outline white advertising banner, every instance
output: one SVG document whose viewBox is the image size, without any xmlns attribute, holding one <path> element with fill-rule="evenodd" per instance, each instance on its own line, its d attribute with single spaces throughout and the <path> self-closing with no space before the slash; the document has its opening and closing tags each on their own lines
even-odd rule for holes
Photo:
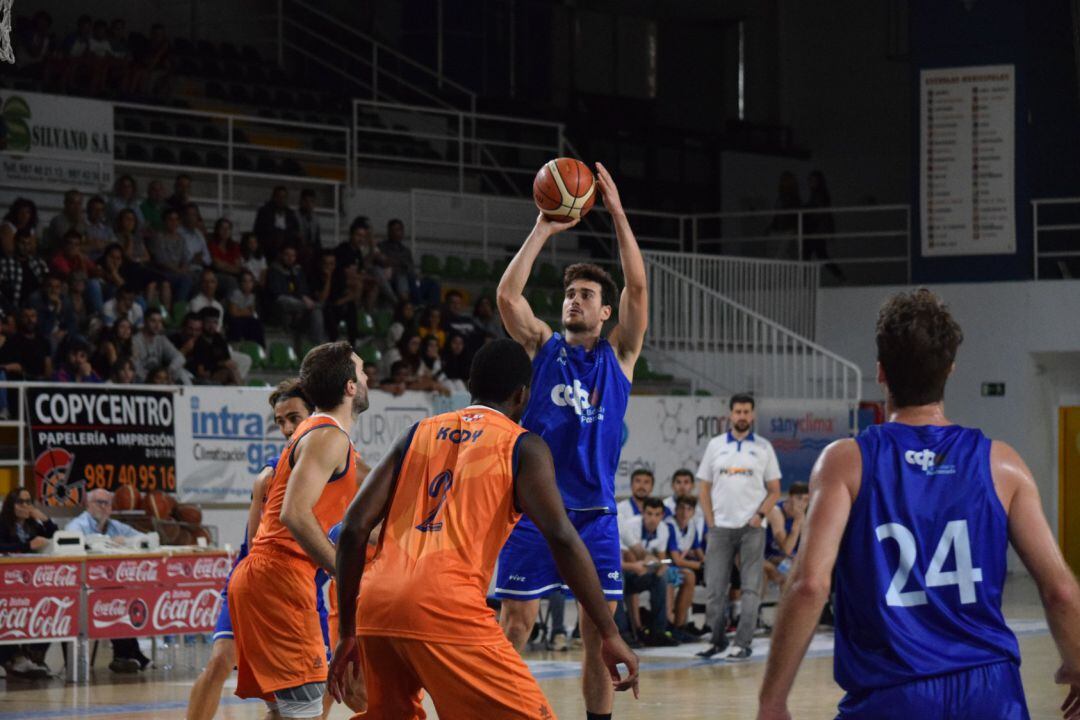
<svg viewBox="0 0 1080 720">
<path fill-rule="evenodd" d="M 1015 68 L 1011 65 L 999 65 L 922 70 L 920 87 L 920 192 L 922 255 L 927 256 L 1005 254 L 1016 252 L 1015 197 Z"/>
<path fill-rule="evenodd" d="M 111 103 L 81 98 L 7 90 L 0 91 L 0 175 L 5 182 L 30 183 L 63 187 L 109 187 L 113 181 L 114 135 L 113 107 Z"/>
</svg>

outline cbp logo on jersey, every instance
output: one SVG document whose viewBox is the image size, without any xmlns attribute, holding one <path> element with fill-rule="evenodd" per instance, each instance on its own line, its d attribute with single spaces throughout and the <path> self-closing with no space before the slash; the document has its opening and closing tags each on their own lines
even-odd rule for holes
<svg viewBox="0 0 1080 720">
<path fill-rule="evenodd" d="M 550 398 L 557 407 L 571 407 L 584 423 L 603 419 L 603 407 L 597 408 L 594 403 L 598 401 L 597 393 L 591 393 L 587 388 L 583 387 L 579 380 L 575 379 L 571 384 L 557 384 L 551 389 Z"/>
<path fill-rule="evenodd" d="M 911 450 L 907 450 L 904 455 L 904 458 L 907 463 L 920 468 L 928 475 L 951 474 L 955 474 L 955 466 L 944 464 L 945 458 L 945 454 L 937 454 L 927 448 L 919 451 Z"/>
</svg>

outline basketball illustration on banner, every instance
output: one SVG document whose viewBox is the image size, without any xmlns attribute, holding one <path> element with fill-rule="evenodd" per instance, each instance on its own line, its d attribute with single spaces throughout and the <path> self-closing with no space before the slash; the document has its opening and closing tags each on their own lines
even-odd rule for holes
<svg viewBox="0 0 1080 720">
<path fill-rule="evenodd" d="M 82 505 L 82 497 L 85 481 L 81 480 L 70 482 L 70 473 L 75 457 L 68 451 L 64 449 L 48 448 L 35 459 L 34 467 L 38 496 L 45 505 L 53 507 L 74 507 Z"/>
</svg>

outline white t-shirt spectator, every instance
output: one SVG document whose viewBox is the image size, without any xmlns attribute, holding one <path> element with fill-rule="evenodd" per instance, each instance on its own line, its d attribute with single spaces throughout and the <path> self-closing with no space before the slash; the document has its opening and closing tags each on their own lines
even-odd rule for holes
<svg viewBox="0 0 1080 720">
<path fill-rule="evenodd" d="M 219 312 L 219 319 L 222 323 L 226 317 L 222 305 L 216 300 L 209 298 L 204 293 L 200 293 L 189 301 L 188 312 L 193 313 L 197 313 L 207 307 L 211 307 L 215 309 Z"/>
<path fill-rule="evenodd" d="M 102 310 L 102 315 L 105 326 L 112 327 L 119 318 L 117 314 L 117 303 L 115 298 L 104 303 Z M 144 312 L 142 307 L 137 303 L 133 303 L 126 316 L 134 328 L 138 329 L 142 327 L 144 316 Z"/>
<path fill-rule="evenodd" d="M 702 549 L 704 545 L 704 524 L 696 518 L 692 518 L 684 531 L 679 528 L 673 518 L 668 518 L 665 522 L 669 527 L 670 536 L 668 548 L 668 552 L 677 551 L 684 554 L 694 549 Z"/>
<path fill-rule="evenodd" d="M 616 509 L 620 526 L 625 519 L 629 519 L 642 515 L 632 498 L 625 498 L 617 503 Z"/>
<path fill-rule="evenodd" d="M 713 506 L 713 527 L 740 528 L 745 526 L 759 509 L 767 494 L 766 482 L 780 480 L 781 474 L 775 451 L 769 441 L 751 432 L 742 442 L 737 440 L 728 432 L 713 438 L 709 443 L 697 472 L 698 479 L 712 483 L 710 498 Z"/>
<path fill-rule="evenodd" d="M 677 502 L 676 497 L 673 495 L 664 499 L 665 514 L 665 518 L 671 518 L 675 513 Z M 699 503 L 695 508 L 694 521 L 704 522 L 704 513 Z"/>
<path fill-rule="evenodd" d="M 654 532 L 650 533 L 645 532 L 643 523 L 644 519 L 641 515 L 627 518 L 619 523 L 620 535 L 620 541 L 622 549 L 628 549 L 637 545 L 642 545 L 647 552 L 655 554 L 659 556 L 668 551 L 670 538 L 670 527 L 666 522 L 661 521 Z"/>
</svg>

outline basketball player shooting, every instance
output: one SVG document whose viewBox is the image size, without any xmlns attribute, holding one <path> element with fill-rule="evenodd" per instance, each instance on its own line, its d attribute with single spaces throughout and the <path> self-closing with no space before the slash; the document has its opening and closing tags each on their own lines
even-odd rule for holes
<svg viewBox="0 0 1080 720">
<path fill-rule="evenodd" d="M 760 697 L 758 720 L 789 720 L 787 699 L 830 590 L 830 577 L 836 579 L 835 678 L 847 693 L 840 704 L 838 718 L 953 718 L 1026 720 L 1029 716 L 1019 671 L 1020 649 L 1000 610 L 1010 541 L 1038 587 L 1050 628 L 1063 660 L 1055 680 L 1070 687 L 1063 709 L 1066 718 L 1080 718 L 1080 591 L 1044 516 L 1035 480 L 1022 459 L 1009 445 L 947 420 L 943 405 L 944 388 L 963 334 L 941 301 L 928 289 L 894 295 L 882 308 L 877 324 L 878 382 L 886 387 L 889 422 L 866 429 L 858 438 L 837 441 L 826 448 L 812 471 L 810 505 L 800 551 L 783 595 Z"/>
<path fill-rule="evenodd" d="M 602 334 L 603 325 L 612 315 L 617 287 L 607 272 L 592 264 L 572 264 L 565 272 L 561 332 L 557 332 L 535 316 L 523 293 L 534 263 L 549 238 L 576 225 L 579 220 L 556 222 L 541 214 L 533 230 L 507 268 L 498 287 L 497 300 L 502 319 L 511 337 L 522 345 L 533 360 L 533 393 L 521 421 L 524 427 L 544 438 L 554 455 L 556 479 L 568 516 L 592 555 L 611 612 L 622 595 L 621 557 L 615 496 L 615 478 L 622 441 L 622 429 L 635 366 L 647 326 L 647 285 L 643 259 L 619 198 L 618 189 L 604 165 L 596 163 L 598 187 L 616 230 L 625 283 L 620 297 L 618 323 L 606 338 Z M 538 614 L 540 597 L 566 586 L 538 528 L 526 517 L 515 528 L 500 554 L 495 596 L 502 601 L 501 627 L 520 653 Z M 611 718 L 614 691 L 600 653 L 601 638 L 595 624 L 578 606 L 583 644 L 583 692 L 589 720 Z"/>
</svg>

